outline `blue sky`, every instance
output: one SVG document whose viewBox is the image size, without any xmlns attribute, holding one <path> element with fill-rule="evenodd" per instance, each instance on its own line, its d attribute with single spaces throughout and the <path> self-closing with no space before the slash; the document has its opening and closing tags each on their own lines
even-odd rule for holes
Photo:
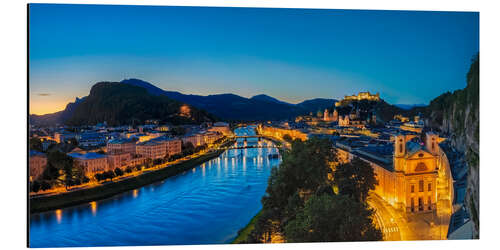
<svg viewBox="0 0 500 250">
<path fill-rule="evenodd" d="M 465 87 L 465 77 L 472 58 L 479 50 L 479 14 L 474 12 L 357 11 L 344 10 L 168 7 L 156 6 L 69 5 L 35 4 L 30 6 L 30 113 L 42 114 L 62 110 L 70 100 L 87 95 L 92 85 L 99 81 L 119 81 L 125 78 L 139 78 L 150 82 L 163 89 L 203 95 L 223 93 L 233 93 L 247 97 L 264 93 L 282 100 L 294 103 L 313 98 L 338 98 L 361 91 L 380 92 L 381 97 L 391 103 L 426 103 L 444 92 Z"/>
</svg>

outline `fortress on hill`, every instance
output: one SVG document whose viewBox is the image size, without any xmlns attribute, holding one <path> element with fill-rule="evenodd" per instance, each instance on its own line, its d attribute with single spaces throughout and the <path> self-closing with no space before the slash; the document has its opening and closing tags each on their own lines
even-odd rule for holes
<svg viewBox="0 0 500 250">
<path fill-rule="evenodd" d="M 374 95 L 367 91 L 368 92 L 360 92 L 356 95 L 346 96 L 345 95 L 343 101 L 359 101 L 363 100 L 376 101 L 380 101 L 380 97 L 378 92 Z"/>
</svg>

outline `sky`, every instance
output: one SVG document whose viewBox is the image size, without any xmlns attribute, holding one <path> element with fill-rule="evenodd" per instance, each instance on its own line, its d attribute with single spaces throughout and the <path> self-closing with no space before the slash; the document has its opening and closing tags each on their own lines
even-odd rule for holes
<svg viewBox="0 0 500 250">
<path fill-rule="evenodd" d="M 246 97 L 264 94 L 292 103 L 314 98 L 340 98 L 362 91 L 378 92 L 383 99 L 392 104 L 425 104 L 444 92 L 464 88 L 466 84 L 465 77 L 472 59 L 479 51 L 479 12 L 372 11 L 350 10 L 178 7 L 152 6 L 29 4 L 29 93 L 31 114 L 44 114 L 63 110 L 68 102 L 87 95 L 94 83 L 101 81 L 119 81 L 129 78 L 138 78 L 149 82 L 165 90 L 202 95 L 232 93 Z"/>
</svg>

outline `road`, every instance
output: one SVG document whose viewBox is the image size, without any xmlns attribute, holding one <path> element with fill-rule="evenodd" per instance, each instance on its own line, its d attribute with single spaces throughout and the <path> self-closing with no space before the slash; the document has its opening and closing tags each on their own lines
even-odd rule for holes
<svg viewBox="0 0 500 250">
<path fill-rule="evenodd" d="M 396 217 L 399 217 L 392 211 L 392 207 L 387 207 L 390 206 L 384 202 L 380 197 L 374 194 L 370 194 L 367 200 L 368 205 L 375 210 L 375 216 L 377 223 L 382 231 L 383 235 L 383 239 L 387 241 L 398 241 L 403 240 L 401 233 L 401 228 L 398 224 L 398 222 L 401 224 L 400 220 Z"/>
</svg>

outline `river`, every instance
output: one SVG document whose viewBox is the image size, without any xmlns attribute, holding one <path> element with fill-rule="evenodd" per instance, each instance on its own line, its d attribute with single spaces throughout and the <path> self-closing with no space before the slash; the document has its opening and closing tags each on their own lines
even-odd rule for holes
<svg viewBox="0 0 500 250">
<path fill-rule="evenodd" d="M 261 208 L 261 199 L 265 192 L 271 168 L 279 164 L 280 159 L 271 158 L 267 155 L 279 153 L 276 148 L 249 148 L 245 149 L 229 149 L 218 157 L 176 176 L 107 199 L 58 210 L 30 215 L 30 247 L 78 247 L 101 246 L 158 245 L 197 244 L 219 244 L 231 242 L 236 236 L 238 230 L 245 226 Z M 246 144 L 251 145 L 273 146 L 272 142 L 265 140 L 259 142 L 257 138 L 248 138 Z M 235 130 L 236 135 L 255 135 L 254 127 L 243 127 Z M 239 146 L 246 145 L 242 138 L 235 143 Z"/>
</svg>

